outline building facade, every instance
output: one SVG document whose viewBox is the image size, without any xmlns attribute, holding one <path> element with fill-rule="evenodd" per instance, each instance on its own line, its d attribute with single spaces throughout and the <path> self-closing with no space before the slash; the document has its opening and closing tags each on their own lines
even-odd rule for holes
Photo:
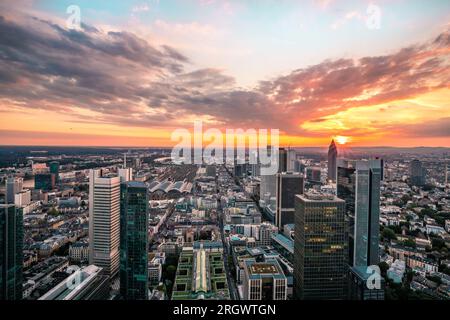
<svg viewBox="0 0 450 320">
<path fill-rule="evenodd" d="M 300 299 L 326 300 L 345 299 L 347 290 L 348 254 L 348 240 L 346 228 L 345 209 L 345 201 L 332 195 L 316 194 L 309 193 L 296 196 L 294 258 L 294 270 L 295 294 Z"/>
<path fill-rule="evenodd" d="M 106 275 L 113 277 L 117 275 L 119 271 L 119 267 L 120 225 L 120 177 L 102 176 L 101 170 L 91 170 L 89 176 L 89 238 L 90 242 L 89 251 L 89 263 L 97 266 L 103 268 Z"/>
<path fill-rule="evenodd" d="M 304 181 L 303 176 L 299 173 L 284 172 L 276 174 L 276 210 L 275 223 L 277 227 L 281 230 L 284 225 L 294 223 L 295 199 L 295 194 L 303 194 L 304 188 Z"/>
<path fill-rule="evenodd" d="M 5 205 L 0 205 L 0 262 L 1 266 L 0 271 L 0 300 L 22 300 L 23 267 L 23 218 L 22 209 L 16 207 L 12 204 L 7 204 Z"/>
<path fill-rule="evenodd" d="M 147 185 L 142 182 L 130 181 L 121 184 L 120 237 L 120 290 L 123 298 L 129 300 L 144 300 L 148 299 L 148 227 L 149 199 Z"/>
<path fill-rule="evenodd" d="M 349 244 L 349 251 L 350 265 L 355 266 L 367 266 L 379 264 L 379 232 L 380 198 L 381 162 L 379 159 L 371 160 L 351 161 L 339 159 L 337 168 L 338 172 L 337 183 L 337 196 L 345 200 L 346 206 L 346 213 L 348 222 Z"/>
<path fill-rule="evenodd" d="M 268 259 L 264 262 L 258 262 L 254 259 L 244 260 L 243 285 L 243 300 L 261 300 L 265 301 L 270 300 L 287 300 L 287 279 L 276 259 Z"/>
<path fill-rule="evenodd" d="M 336 182 L 337 176 L 337 155 L 338 157 L 337 147 L 335 143 L 334 139 L 333 139 L 329 147 L 328 154 L 328 180 L 334 182 Z"/>
</svg>

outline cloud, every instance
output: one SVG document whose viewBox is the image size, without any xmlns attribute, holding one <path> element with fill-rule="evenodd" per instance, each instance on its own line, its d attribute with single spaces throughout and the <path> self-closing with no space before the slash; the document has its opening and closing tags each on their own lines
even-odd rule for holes
<svg viewBox="0 0 450 320">
<path fill-rule="evenodd" d="M 387 55 L 354 59 L 328 60 L 318 64 L 295 70 L 287 74 L 259 82 L 256 87 L 249 89 L 237 88 L 233 77 L 216 68 L 195 69 L 189 58 L 175 48 L 167 45 L 157 46 L 129 32 L 105 31 L 94 26 L 84 25 L 80 31 L 68 30 L 52 21 L 29 16 L 26 20 L 0 17 L 0 29 L 2 33 L 0 40 L 0 98 L 20 110 L 45 110 L 70 114 L 74 122 L 102 123 L 136 127 L 173 127 L 191 125 L 186 122 L 196 118 L 207 119 L 210 124 L 223 127 L 262 128 L 278 128 L 290 135 L 313 135 L 321 134 L 301 125 L 307 122 L 319 124 L 328 122 L 331 115 L 350 109 L 376 105 L 409 98 L 443 88 L 449 88 L 450 78 L 450 34 L 445 32 L 429 42 L 408 47 Z M 429 132 L 449 133 L 438 126 L 448 124 L 438 122 Z M 357 128 L 354 133 L 364 134 L 363 129 Z"/>
</svg>

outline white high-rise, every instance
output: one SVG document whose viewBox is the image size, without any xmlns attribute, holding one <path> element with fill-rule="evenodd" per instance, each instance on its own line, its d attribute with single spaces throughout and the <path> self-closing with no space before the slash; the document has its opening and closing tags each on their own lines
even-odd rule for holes
<svg viewBox="0 0 450 320">
<path fill-rule="evenodd" d="M 21 192 L 23 187 L 23 178 L 8 177 L 6 180 L 5 185 L 6 193 L 5 202 L 8 204 L 14 204 L 15 198 L 15 194 Z"/>
<path fill-rule="evenodd" d="M 101 170 L 91 170 L 89 176 L 89 238 L 90 242 L 89 249 L 89 263 L 103 268 L 110 277 L 114 277 L 119 272 L 120 244 L 120 177 L 102 176 Z"/>
</svg>

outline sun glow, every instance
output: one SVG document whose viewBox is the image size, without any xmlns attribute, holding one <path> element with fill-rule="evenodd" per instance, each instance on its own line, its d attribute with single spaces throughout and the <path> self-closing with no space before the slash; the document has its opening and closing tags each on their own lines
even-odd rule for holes
<svg viewBox="0 0 450 320">
<path fill-rule="evenodd" d="M 350 142 L 350 137 L 344 136 L 335 136 L 334 139 L 337 143 L 341 145 L 345 145 L 346 143 Z"/>
</svg>

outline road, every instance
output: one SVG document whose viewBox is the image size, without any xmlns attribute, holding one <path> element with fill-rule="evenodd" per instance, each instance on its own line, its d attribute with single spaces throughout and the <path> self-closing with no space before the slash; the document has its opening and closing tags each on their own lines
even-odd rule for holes
<svg viewBox="0 0 450 320">
<path fill-rule="evenodd" d="M 218 204 L 219 226 L 224 249 L 223 251 L 224 265 L 227 277 L 228 284 L 231 300 L 239 300 L 239 295 L 238 290 L 236 285 L 236 281 L 233 274 L 232 274 L 228 264 L 229 259 L 229 255 L 225 240 L 224 229 L 224 222 L 223 224 L 224 217 L 222 204 L 221 199 L 221 190 L 219 190 L 219 186 L 217 184 L 217 178 L 216 180 L 217 190 L 217 194 L 218 198 L 217 200 Z"/>
</svg>

